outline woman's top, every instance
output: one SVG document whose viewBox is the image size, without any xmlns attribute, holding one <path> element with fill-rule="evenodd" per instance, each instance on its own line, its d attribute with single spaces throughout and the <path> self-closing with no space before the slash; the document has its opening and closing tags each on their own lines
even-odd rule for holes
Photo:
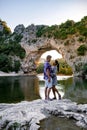
<svg viewBox="0 0 87 130">
<path fill-rule="evenodd" d="M 57 70 L 57 66 L 52 66 L 52 78 L 56 76 Z"/>
</svg>

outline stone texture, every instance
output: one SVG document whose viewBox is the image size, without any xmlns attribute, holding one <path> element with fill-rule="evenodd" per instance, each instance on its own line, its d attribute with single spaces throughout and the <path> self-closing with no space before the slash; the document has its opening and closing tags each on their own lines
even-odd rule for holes
<svg viewBox="0 0 87 130">
<path fill-rule="evenodd" d="M 74 35 L 71 37 L 64 40 L 58 39 L 49 38 L 45 37 L 36 37 L 36 33 L 39 26 L 36 26 L 32 24 L 33 25 L 31 25 L 24 29 L 23 34 L 22 33 L 23 37 L 24 38 L 22 38 L 20 43 L 23 48 L 24 48 L 26 52 L 26 56 L 22 65 L 23 71 L 28 73 L 29 72 L 32 70 L 32 66 L 34 66 L 35 62 L 37 62 L 43 53 L 50 50 L 56 50 L 61 54 L 68 64 L 72 67 L 73 71 L 74 74 L 77 75 L 81 73 L 82 73 L 82 67 L 86 62 L 87 64 L 87 53 L 83 56 L 79 56 L 77 55 L 77 51 L 78 47 L 79 47 L 84 44 L 86 45 L 86 42 L 82 43 L 84 42 L 79 42 L 78 39 L 79 37 Z M 23 27 L 19 25 L 16 30 L 17 30 L 19 34 L 20 32 L 20 31 Z M 69 41 L 69 45 L 65 45 L 65 44 L 68 40 Z M 79 70 L 78 72 L 76 69 L 76 65 Z M 32 58 L 32 62 L 31 60 Z"/>
<path fill-rule="evenodd" d="M 18 34 L 18 35 L 23 33 L 25 29 L 24 25 L 23 24 L 19 24 L 21 25 L 16 26 L 14 30 L 15 33 Z"/>
<path fill-rule="evenodd" d="M 4 127 L 7 130 L 10 128 L 13 130 L 15 127 L 15 130 L 21 129 L 21 130 L 23 129 L 28 130 L 26 129 L 33 130 L 38 130 L 39 126 L 40 128 L 40 123 L 39 121 L 46 118 L 51 115 L 64 117 L 68 118 L 72 119 L 71 118 L 76 120 L 76 125 L 77 125 L 83 128 L 87 128 L 87 104 L 81 104 L 77 105 L 75 102 L 71 102 L 73 101 L 67 99 L 57 100 L 50 101 L 38 99 L 39 100 L 31 101 L 33 102 L 28 102 L 26 101 L 15 104 L 0 104 L 0 129 L 2 130 Z"/>
</svg>

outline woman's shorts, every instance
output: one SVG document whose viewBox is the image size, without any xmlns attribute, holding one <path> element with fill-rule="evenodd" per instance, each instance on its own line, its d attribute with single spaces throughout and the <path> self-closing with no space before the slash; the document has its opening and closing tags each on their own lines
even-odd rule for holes
<svg viewBox="0 0 87 130">
<path fill-rule="evenodd" d="M 52 85 L 55 85 L 56 87 L 57 83 L 57 77 L 56 76 L 52 78 Z"/>
<path fill-rule="evenodd" d="M 46 87 L 51 88 L 52 88 L 52 77 L 49 83 L 48 79 L 45 80 L 45 87 L 48 88 Z"/>
</svg>

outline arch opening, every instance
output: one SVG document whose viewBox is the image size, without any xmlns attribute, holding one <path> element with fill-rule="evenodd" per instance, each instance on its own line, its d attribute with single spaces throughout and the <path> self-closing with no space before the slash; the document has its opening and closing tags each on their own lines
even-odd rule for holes
<svg viewBox="0 0 87 130">
<path fill-rule="evenodd" d="M 46 62 L 46 57 L 47 55 L 51 55 L 52 57 L 51 62 L 51 66 L 53 64 L 54 60 L 58 60 L 60 67 L 58 74 L 68 75 L 72 75 L 73 73 L 72 67 L 68 64 L 61 54 L 56 50 L 52 49 L 54 50 L 50 49 L 52 50 L 46 51 L 44 53 L 40 54 L 40 55 L 36 61 L 35 62 L 35 63 L 37 67 L 37 73 L 43 73 L 43 67 L 45 60 Z"/>
</svg>

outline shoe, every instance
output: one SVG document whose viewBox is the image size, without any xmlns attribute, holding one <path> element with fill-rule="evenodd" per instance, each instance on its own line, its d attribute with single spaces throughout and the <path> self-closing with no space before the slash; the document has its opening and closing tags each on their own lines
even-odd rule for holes
<svg viewBox="0 0 87 130">
<path fill-rule="evenodd" d="M 61 100 L 61 95 L 59 95 L 59 100 Z"/>
<path fill-rule="evenodd" d="M 51 99 L 54 100 L 57 98 L 55 97 L 53 98 Z"/>
</svg>

